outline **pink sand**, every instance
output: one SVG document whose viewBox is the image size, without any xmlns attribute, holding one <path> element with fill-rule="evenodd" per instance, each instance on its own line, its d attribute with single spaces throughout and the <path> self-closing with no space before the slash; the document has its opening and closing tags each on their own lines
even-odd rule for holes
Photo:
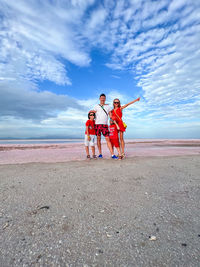
<svg viewBox="0 0 200 267">
<path fill-rule="evenodd" d="M 42 162 L 64 162 L 78 160 L 85 160 L 85 154 L 84 145 L 79 143 L 75 143 L 71 144 L 36 144 L 26 145 L 0 145 L 0 164 L 14 164 L 19 163 Z M 186 140 L 147 140 L 149 139 L 141 140 L 131 140 L 126 141 L 126 157 L 135 157 L 158 156 L 171 156 L 194 155 L 200 155 L 200 139 Z M 105 142 L 102 147 L 103 153 L 104 158 L 111 158 L 107 147 Z M 97 150 L 96 146 L 96 154 L 98 154 Z"/>
</svg>

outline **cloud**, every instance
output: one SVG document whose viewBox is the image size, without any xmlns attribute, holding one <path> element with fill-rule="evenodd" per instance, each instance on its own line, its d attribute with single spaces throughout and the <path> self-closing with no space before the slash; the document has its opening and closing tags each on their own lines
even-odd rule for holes
<svg viewBox="0 0 200 267">
<path fill-rule="evenodd" d="M 85 41 L 79 30 L 79 26 L 82 21 L 85 10 L 95 2 L 91 0 L 79 1 L 59 1 L 55 2 L 47 1 L 43 2 L 39 1 L 28 1 L 21 0 L 17 2 L 9 2 L 2 0 L 0 3 L 0 14 L 1 18 L 0 31 L 0 113 L 2 117 L 8 116 L 25 119 L 40 120 L 55 116 L 60 112 L 70 107 L 75 108 L 79 110 L 84 109 L 76 100 L 66 95 L 59 95 L 46 91 L 40 92 L 38 85 L 38 81 L 43 81 L 48 80 L 59 85 L 71 85 L 71 81 L 67 72 L 66 67 L 63 63 L 63 59 L 79 66 L 86 66 L 91 62 L 87 50 L 84 46 Z"/>
<path fill-rule="evenodd" d="M 137 84 L 143 94 L 143 100 L 137 105 L 131 106 L 124 112 L 130 124 L 132 116 L 137 116 L 142 121 L 153 123 L 157 120 L 167 125 L 167 119 L 180 123 L 195 120 L 197 116 L 196 112 L 199 108 L 200 86 L 200 28 L 199 24 L 200 12 L 200 6 L 198 1 L 177 0 L 145 1 L 141 0 L 97 1 L 93 0 L 49 1 L 29 0 L 9 1 L 1 0 L 0 5 L 0 95 L 0 109 L 2 116 L 20 117 L 24 119 L 40 120 L 44 124 L 48 122 L 52 125 L 63 125 L 69 121 L 69 125 L 73 125 L 67 109 L 72 107 L 74 113 L 81 114 L 96 103 L 96 99 L 78 100 L 73 99 L 68 96 L 59 96 L 48 91 L 40 92 L 37 82 L 47 80 L 59 85 L 73 85 L 73 81 L 69 77 L 67 69 L 68 62 L 81 67 L 89 66 L 91 61 L 90 52 L 94 49 L 98 49 L 111 56 L 105 65 L 109 68 L 128 71 L 137 80 Z M 111 88 L 107 100 L 112 102 L 115 97 L 119 97 L 124 102 L 129 101 L 129 97 Z"/>
<path fill-rule="evenodd" d="M 47 1 L 43 2 L 37 1 L 28 1 L 21 0 L 17 2 L 9 2 L 2 0 L 0 4 L 1 12 L 1 16 L 0 53 L 1 56 L 0 69 L 3 68 L 6 77 L 7 71 L 11 75 L 10 69 L 15 72 L 20 76 L 30 80 L 49 80 L 61 85 L 71 85 L 70 79 L 67 75 L 66 66 L 58 60 L 61 57 L 78 66 L 87 66 L 90 62 L 90 60 L 87 49 L 85 49 L 85 42 L 79 29 L 84 12 L 87 7 L 93 4 L 94 1 L 73 1 L 69 2 L 61 1 L 55 2 Z"/>
<path fill-rule="evenodd" d="M 71 107 L 80 110 L 84 110 L 84 106 L 80 105 L 76 100 L 68 96 L 64 95 L 57 95 L 53 93 L 46 91 L 39 92 L 33 86 L 32 90 L 26 88 L 30 88 L 31 86 L 30 82 L 27 83 L 27 86 L 24 86 L 24 83 L 19 83 L 13 82 L 8 85 L 4 86 L 3 81 L 0 85 L 1 98 L 0 99 L 0 111 L 1 117 L 5 117 L 9 116 L 17 118 L 29 119 L 34 120 L 42 120 L 46 118 L 52 117 L 56 117 L 58 113 Z"/>
<path fill-rule="evenodd" d="M 100 8 L 96 9 L 98 10 L 93 11 L 93 12 L 90 17 L 87 27 L 90 29 L 96 29 L 98 25 L 99 26 L 102 26 L 104 23 L 105 19 L 107 15 L 107 13 L 105 9 L 103 8 L 98 9 Z"/>
<path fill-rule="evenodd" d="M 112 52 L 111 61 L 105 65 L 111 68 L 128 70 L 131 71 L 137 76 L 138 82 L 138 86 L 142 88 L 147 104 L 152 106 L 173 105 L 178 102 L 184 101 L 189 99 L 192 100 L 200 95 L 200 49 L 199 45 L 200 35 L 199 17 L 200 11 L 200 6 L 190 1 L 173 1 L 170 5 L 168 1 L 159 1 L 159 6 L 157 1 L 148 1 L 143 4 L 141 9 L 141 0 L 133 5 L 124 5 L 124 1 L 120 1 L 113 12 L 113 17 L 115 17 L 115 38 L 112 38 L 104 40 L 105 44 Z M 108 32 L 105 36 L 112 36 L 112 24 L 104 30 Z M 123 18 L 123 14 L 132 14 L 129 18 L 129 23 Z"/>
<path fill-rule="evenodd" d="M 51 116 L 51 107 L 48 107 L 48 111 L 50 112 L 50 116 L 44 116 L 44 118 L 40 118 L 40 122 L 32 119 L 34 114 L 31 114 L 33 110 L 28 110 L 30 118 L 28 117 L 17 117 L 12 114 L 14 116 L 8 116 L 0 117 L 0 138 L 48 138 L 83 138 L 85 131 L 85 123 L 87 119 L 87 112 L 82 105 L 82 109 L 77 109 L 77 106 L 73 107 L 73 104 L 64 111 L 63 110 Z M 70 105 L 70 100 L 72 101 L 72 99 L 64 99 L 69 101 L 63 105 Z M 57 103 L 55 104 L 58 108 L 64 103 Z M 45 100 L 43 97 L 43 103 Z M 42 103 L 40 102 L 38 105 Z"/>
</svg>

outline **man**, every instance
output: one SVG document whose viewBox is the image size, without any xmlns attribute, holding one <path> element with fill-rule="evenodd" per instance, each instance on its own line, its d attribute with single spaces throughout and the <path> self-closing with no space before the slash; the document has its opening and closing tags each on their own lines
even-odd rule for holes
<svg viewBox="0 0 200 267">
<path fill-rule="evenodd" d="M 106 99 L 106 95 L 105 94 L 101 94 L 99 98 L 100 102 L 101 103 L 97 105 L 93 108 L 95 109 L 92 111 L 96 113 L 95 128 L 97 139 L 97 146 L 99 151 L 99 155 L 98 158 L 103 158 L 102 154 L 101 141 L 101 133 L 105 137 L 107 144 L 111 154 L 111 156 L 113 159 L 117 159 L 117 158 L 114 154 L 112 146 L 109 138 L 108 121 L 108 115 L 111 115 L 111 113 L 110 113 L 112 109 L 108 104 L 105 104 Z"/>
</svg>

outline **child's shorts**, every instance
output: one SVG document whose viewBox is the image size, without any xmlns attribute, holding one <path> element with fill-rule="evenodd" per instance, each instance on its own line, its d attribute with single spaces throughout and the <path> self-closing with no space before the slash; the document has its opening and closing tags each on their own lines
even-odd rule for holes
<svg viewBox="0 0 200 267">
<path fill-rule="evenodd" d="M 114 147 L 116 147 L 116 148 L 120 146 L 119 143 L 119 139 L 115 138 L 111 139 L 113 138 L 110 138 L 111 145 Z"/>
<path fill-rule="evenodd" d="M 95 139 L 96 135 L 90 135 L 91 139 L 89 142 L 88 137 L 89 136 L 85 135 L 85 143 L 84 141 L 86 147 L 87 146 L 95 146 Z"/>
</svg>

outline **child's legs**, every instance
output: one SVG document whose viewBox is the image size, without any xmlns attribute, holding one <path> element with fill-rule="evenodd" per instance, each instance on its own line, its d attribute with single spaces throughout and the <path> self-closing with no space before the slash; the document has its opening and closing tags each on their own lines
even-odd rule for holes
<svg viewBox="0 0 200 267">
<path fill-rule="evenodd" d="M 122 155 L 124 152 L 125 145 L 123 136 L 124 132 L 120 131 L 120 143 Z"/>
<path fill-rule="evenodd" d="M 84 140 L 86 154 L 88 157 L 89 153 L 89 141 L 87 135 L 85 135 L 85 142 Z"/>
<path fill-rule="evenodd" d="M 91 137 L 91 139 L 89 143 L 89 145 L 92 151 L 93 157 L 95 154 L 95 140 L 96 136 L 94 135 L 89 136 Z"/>
<path fill-rule="evenodd" d="M 94 157 L 95 153 L 95 146 L 91 146 L 92 154 Z"/>
<path fill-rule="evenodd" d="M 89 146 L 85 146 L 86 155 L 89 155 Z"/>
</svg>

